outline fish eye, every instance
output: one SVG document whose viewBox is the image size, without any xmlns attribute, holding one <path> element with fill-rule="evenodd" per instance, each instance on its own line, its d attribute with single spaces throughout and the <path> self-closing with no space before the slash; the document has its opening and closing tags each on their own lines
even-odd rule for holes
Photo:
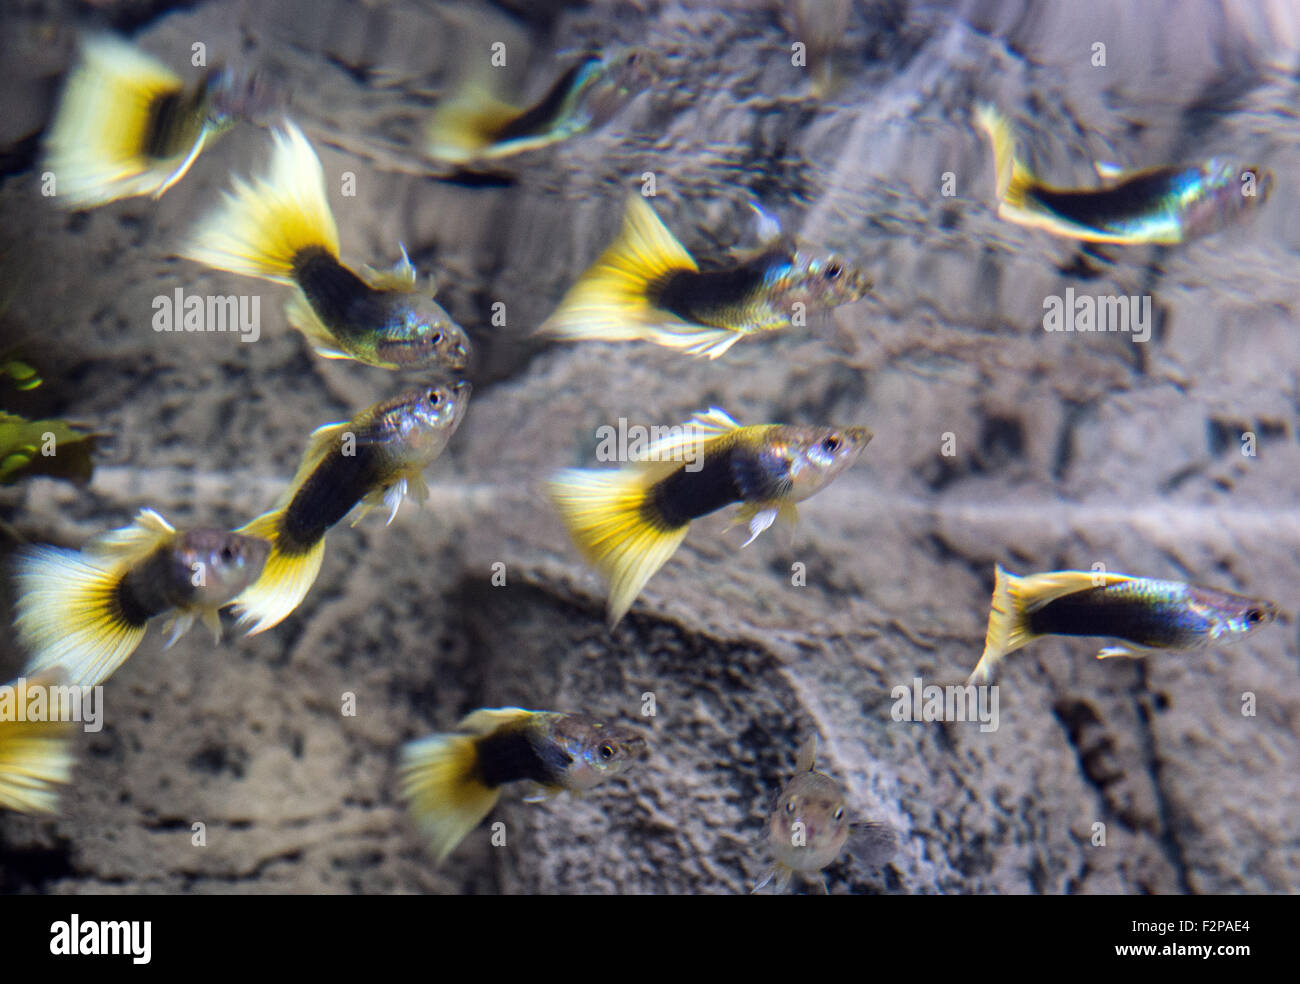
<svg viewBox="0 0 1300 984">
<path fill-rule="evenodd" d="M 232 546 L 228 544 L 222 547 L 220 554 L 222 561 L 229 563 L 235 558 L 235 552 Z"/>
<path fill-rule="evenodd" d="M 431 344 L 435 346 L 442 344 L 444 337 L 443 333 L 440 331 L 436 331 L 431 338 Z"/>
<path fill-rule="evenodd" d="M 1264 621 L 1265 615 L 1260 609 L 1250 609 L 1246 614 L 1246 619 L 1248 623 L 1254 625 Z"/>
<path fill-rule="evenodd" d="M 427 396 L 428 402 L 433 406 L 438 406 L 441 402 L 441 394 L 439 390 L 435 389 L 429 389 Z"/>
<path fill-rule="evenodd" d="M 601 745 L 598 751 L 602 759 L 607 761 L 614 758 L 616 749 L 608 742 Z"/>
<path fill-rule="evenodd" d="M 839 278 L 843 270 L 842 266 L 837 262 L 832 262 L 825 267 L 824 276 L 827 281 L 833 281 Z"/>
<path fill-rule="evenodd" d="M 797 806 L 796 805 L 793 798 L 788 800 L 785 807 L 785 813 L 793 815 Z"/>
<path fill-rule="evenodd" d="M 824 439 L 821 443 L 821 448 L 826 452 L 830 454 L 834 454 L 840 449 L 842 442 L 838 436 L 833 435 Z"/>
</svg>

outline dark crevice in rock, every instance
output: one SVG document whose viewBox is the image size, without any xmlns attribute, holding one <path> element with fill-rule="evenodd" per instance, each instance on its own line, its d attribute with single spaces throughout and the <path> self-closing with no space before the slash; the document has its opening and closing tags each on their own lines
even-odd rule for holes
<svg viewBox="0 0 1300 984">
<path fill-rule="evenodd" d="M 1150 715 L 1143 697 L 1149 693 L 1145 663 L 1139 660 L 1135 666 L 1140 683 L 1133 697 L 1134 709 L 1139 726 L 1138 733 L 1143 758 L 1151 779 L 1160 831 L 1159 843 L 1163 852 L 1173 869 L 1180 894 L 1191 894 L 1188 866 L 1183 847 L 1178 838 L 1173 822 L 1177 807 L 1170 798 L 1163 779 L 1163 765 L 1156 749 L 1156 739 L 1151 726 Z"/>
</svg>

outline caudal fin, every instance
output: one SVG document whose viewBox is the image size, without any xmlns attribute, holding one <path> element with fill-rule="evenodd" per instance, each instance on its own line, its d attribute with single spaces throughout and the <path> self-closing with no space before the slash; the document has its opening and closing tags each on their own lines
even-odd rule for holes
<svg viewBox="0 0 1300 984">
<path fill-rule="evenodd" d="M 206 127 L 198 133 L 194 146 L 179 157 L 157 158 L 148 153 L 151 129 L 159 101 L 181 95 L 185 83 L 164 65 L 111 34 L 89 37 L 83 44 L 78 65 L 70 72 L 47 140 L 43 168 L 54 177 L 53 202 L 67 208 L 88 208 L 123 198 L 161 192 L 181 176 L 208 136 Z"/>
<path fill-rule="evenodd" d="M 183 256 L 214 268 L 291 285 L 295 257 L 303 250 L 318 247 L 337 259 L 339 249 L 337 228 L 328 203 L 322 166 L 309 141 L 291 122 L 275 134 L 272 161 L 268 175 L 248 182 L 237 178 L 220 206 L 201 222 L 181 251 Z"/>
<path fill-rule="evenodd" d="M 497 136 L 508 123 L 519 116 L 521 109 L 497 98 L 485 83 L 476 81 L 465 84 L 458 92 L 439 102 L 426 131 L 425 148 L 430 157 L 449 164 L 463 164 L 500 155 L 493 152 Z"/>
<path fill-rule="evenodd" d="M 125 572 L 176 533 L 158 513 L 145 508 L 128 527 L 108 533 L 89 542 L 81 552 L 51 547 L 31 547 L 19 552 L 16 564 L 17 599 L 15 628 L 30 657 L 25 670 L 28 674 L 57 669 L 69 686 L 94 686 L 103 682 L 135 651 L 146 633 L 147 619 L 133 623 L 123 612 L 117 593 Z"/>
<path fill-rule="evenodd" d="M 1036 180 L 1032 172 L 1023 162 L 1017 153 L 1015 135 L 1008 120 L 993 105 L 981 104 L 976 108 L 976 121 L 990 139 L 994 155 L 996 186 L 996 194 L 1000 211 L 1024 208 L 1026 193 L 1034 184 Z"/>
<path fill-rule="evenodd" d="M 968 686 L 991 683 L 999 663 L 1005 656 L 1027 644 L 1034 637 L 1028 628 L 1028 611 L 1021 585 L 1022 579 L 996 565 L 995 570 L 995 585 L 982 656 L 966 682 Z"/>
<path fill-rule="evenodd" d="M 1034 574 L 1021 577 L 1009 573 L 999 566 L 995 566 L 995 586 L 989 619 L 984 651 L 979 662 L 967 681 L 967 685 L 991 683 L 1000 660 L 1038 637 L 1029 629 L 1029 617 L 1056 599 L 1078 592 L 1118 584 L 1132 580 L 1129 575 L 1094 571 L 1059 571 Z"/>
<path fill-rule="evenodd" d="M 237 531 L 246 535 L 262 537 L 271 543 L 272 549 L 259 578 L 232 601 L 240 626 L 248 626 L 247 635 L 256 635 L 277 625 L 297 608 L 316 580 L 323 560 L 326 540 L 322 537 L 309 549 L 302 551 L 286 551 L 282 545 L 280 530 L 282 511 L 278 508 L 254 519 Z"/>
<path fill-rule="evenodd" d="M 611 583 L 607 610 L 609 626 L 613 627 L 627 612 L 646 583 L 675 552 L 688 532 L 689 524 L 674 529 L 657 526 L 648 510 L 649 488 L 663 474 L 636 464 L 619 470 L 565 470 L 556 474 L 548 485 L 548 493 L 579 552 Z"/>
<path fill-rule="evenodd" d="M 646 200 L 638 195 L 629 200 L 620 234 L 568 292 L 557 309 L 539 329 L 539 333 L 565 340 L 589 340 L 612 341 L 649 340 L 679 348 L 690 348 L 698 342 L 689 325 L 654 307 L 648 296 L 652 283 L 678 272 L 696 272 L 698 268 L 690 255 L 665 227 Z M 722 330 L 700 326 L 700 330 L 715 334 Z M 676 323 L 671 332 L 663 327 L 665 322 Z"/>
<path fill-rule="evenodd" d="M 71 748 L 72 724 L 60 721 L 0 721 L 0 808 L 27 813 L 50 813 L 57 809 L 58 787 L 69 782 L 74 759 Z"/>
<path fill-rule="evenodd" d="M 499 789 L 489 787 L 476 778 L 477 750 L 475 735 L 438 734 L 404 745 L 400 773 L 401 793 L 422 833 L 429 839 L 431 851 L 440 864 L 465 837 L 491 810 L 499 798 Z"/>
</svg>

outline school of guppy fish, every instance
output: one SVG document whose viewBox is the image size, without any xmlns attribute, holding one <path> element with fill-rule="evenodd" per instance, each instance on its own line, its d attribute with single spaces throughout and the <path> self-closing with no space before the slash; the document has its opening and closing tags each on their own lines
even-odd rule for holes
<svg viewBox="0 0 1300 984">
<path fill-rule="evenodd" d="M 387 270 L 345 263 L 316 151 L 255 77 L 214 69 L 192 85 L 124 40 L 101 34 L 85 38 L 45 144 L 45 167 L 58 177 L 60 206 L 83 210 L 131 196 L 160 196 L 182 178 L 205 146 L 242 120 L 271 128 L 266 172 L 234 182 L 179 251 L 196 263 L 286 287 L 285 319 L 323 357 L 427 374 L 429 382 L 310 433 L 293 478 L 269 510 L 238 529 L 175 529 L 152 508 L 74 551 L 38 545 L 19 552 L 16 630 L 30 658 L 23 672 L 30 684 L 101 685 L 133 654 L 154 619 L 165 619 L 169 647 L 199 619 L 221 636 L 220 610 L 230 606 L 249 635 L 273 629 L 299 606 L 317 578 L 330 530 L 351 513 L 354 525 L 377 506 L 392 520 L 404 499 L 428 497 L 422 473 L 445 449 L 468 410 L 470 341 L 405 255 Z M 743 424 L 712 406 L 632 455 L 623 468 L 560 471 L 545 486 L 578 551 L 609 582 L 608 621 L 612 629 L 686 537 L 694 520 L 733 506 L 751 541 L 854 464 L 873 438 L 867 426 Z M 865 297 L 874 286 L 850 261 L 794 243 L 759 203 L 752 203 L 760 246 L 702 270 L 646 198 L 632 194 L 618 236 L 564 296 L 538 333 L 568 342 L 646 342 L 717 360 L 751 334 L 791 328 L 794 306 L 827 311 Z M 448 732 L 410 743 L 400 751 L 401 795 L 439 864 L 488 816 L 507 785 L 524 784 L 531 798 L 584 790 L 634 769 L 650 749 L 639 730 L 587 715 L 513 708 L 476 709 Z M 998 566 L 984 649 L 967 682 L 991 685 L 1003 658 L 1044 635 L 1107 638 L 1098 658 L 1195 651 L 1240 640 L 1278 615 L 1272 602 L 1191 584 L 1092 571 L 1057 571 L 1017 576 Z M 1039 179 L 1021 159 L 1012 125 L 997 108 L 980 102 L 970 113 L 994 153 L 996 213 L 1005 220 L 1080 242 L 1173 245 L 1214 233 L 1267 202 L 1274 180 L 1263 167 L 1222 159 L 1122 173 L 1099 169 L 1100 188 L 1057 188 Z M 576 137 L 606 122 L 656 80 L 654 52 L 624 49 L 581 56 L 532 107 L 511 106 L 475 78 L 441 101 L 426 124 L 424 151 L 451 166 L 500 160 Z M 757 886 L 784 891 L 797 876 L 826 892 L 821 872 L 847 848 L 874 865 L 887 863 L 897 845 L 888 824 L 852 822 L 843 787 L 816 769 L 816 737 L 809 735 L 763 829 L 772 868 Z M 0 807 L 31 813 L 53 811 L 73 766 L 71 727 L 67 723 L 0 722 Z"/>
</svg>

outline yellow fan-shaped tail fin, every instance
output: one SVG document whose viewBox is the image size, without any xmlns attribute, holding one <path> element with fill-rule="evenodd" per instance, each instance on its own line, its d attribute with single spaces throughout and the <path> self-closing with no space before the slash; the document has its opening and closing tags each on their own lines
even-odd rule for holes
<svg viewBox="0 0 1300 984">
<path fill-rule="evenodd" d="M 522 109 L 500 99 L 481 81 L 472 81 L 439 103 L 427 127 L 425 149 L 431 158 L 450 164 L 464 164 L 485 156 L 491 156 L 490 151 L 503 127 L 521 114 Z"/>
<path fill-rule="evenodd" d="M 609 581 L 608 620 L 611 628 L 624 616 L 646 583 L 675 552 L 688 532 L 689 524 L 673 529 L 660 527 L 646 509 L 651 485 L 681 464 L 669 463 L 666 468 L 637 465 L 610 471 L 570 469 L 557 473 L 548 485 L 549 494 L 572 539 L 585 558 Z"/>
<path fill-rule="evenodd" d="M 0 808 L 27 813 L 48 813 L 57 810 L 58 786 L 69 783 L 74 759 L 70 743 L 75 725 L 61 721 L 0 721 Z"/>
<path fill-rule="evenodd" d="M 556 310 L 539 329 L 539 333 L 566 340 L 597 340 L 608 341 L 653 340 L 660 325 L 675 321 L 678 335 L 691 333 L 686 323 L 653 307 L 647 297 L 651 284 L 678 271 L 694 272 L 698 269 L 692 257 L 667 229 L 644 198 L 638 195 L 629 200 L 619 236 L 569 290 Z M 702 331 L 716 333 L 719 329 L 701 327 Z M 673 347 L 686 347 L 694 342 L 683 342 Z"/>
<path fill-rule="evenodd" d="M 325 550 L 325 540 L 323 536 L 306 551 L 286 551 L 281 544 L 280 524 L 283 513 L 280 507 L 254 519 L 237 532 L 261 537 L 271 542 L 272 549 L 259 578 L 232 601 L 238 617 L 238 626 L 249 626 L 247 634 L 254 635 L 276 626 L 296 609 L 311 588 L 319 573 Z"/>
<path fill-rule="evenodd" d="M 154 112 L 161 99 L 182 93 L 185 84 L 177 75 L 155 59 L 110 34 L 89 37 L 82 46 L 80 61 L 69 75 L 47 140 L 44 168 L 54 176 L 54 203 L 67 208 L 87 208 L 123 198 L 159 192 L 175 177 L 178 160 L 193 156 L 190 151 L 178 158 L 158 159 L 149 155 L 147 149 Z"/>
<path fill-rule="evenodd" d="M 148 623 L 132 624 L 123 616 L 117 593 L 127 565 L 118 560 L 51 547 L 37 547 L 21 550 L 16 561 L 17 604 L 15 626 L 29 657 L 25 673 L 58 670 L 68 685 L 94 686 L 103 682 L 137 649 L 145 634 Z"/>
<path fill-rule="evenodd" d="M 337 228 L 327 201 L 322 165 L 307 139 L 292 122 L 276 133 L 269 175 L 249 182 L 237 178 L 220 206 L 199 223 L 182 252 L 185 257 L 218 269 L 281 283 L 293 283 L 294 260 L 303 249 L 321 248 L 337 259 L 339 248 Z"/>
<path fill-rule="evenodd" d="M 489 787 L 477 778 L 477 744 L 473 735 L 438 734 L 407 744 L 403 749 L 400 777 L 402 798 L 407 801 L 416 824 L 429 841 L 433 855 L 440 864 L 491 810 L 499 798 L 499 790 Z"/>
</svg>

